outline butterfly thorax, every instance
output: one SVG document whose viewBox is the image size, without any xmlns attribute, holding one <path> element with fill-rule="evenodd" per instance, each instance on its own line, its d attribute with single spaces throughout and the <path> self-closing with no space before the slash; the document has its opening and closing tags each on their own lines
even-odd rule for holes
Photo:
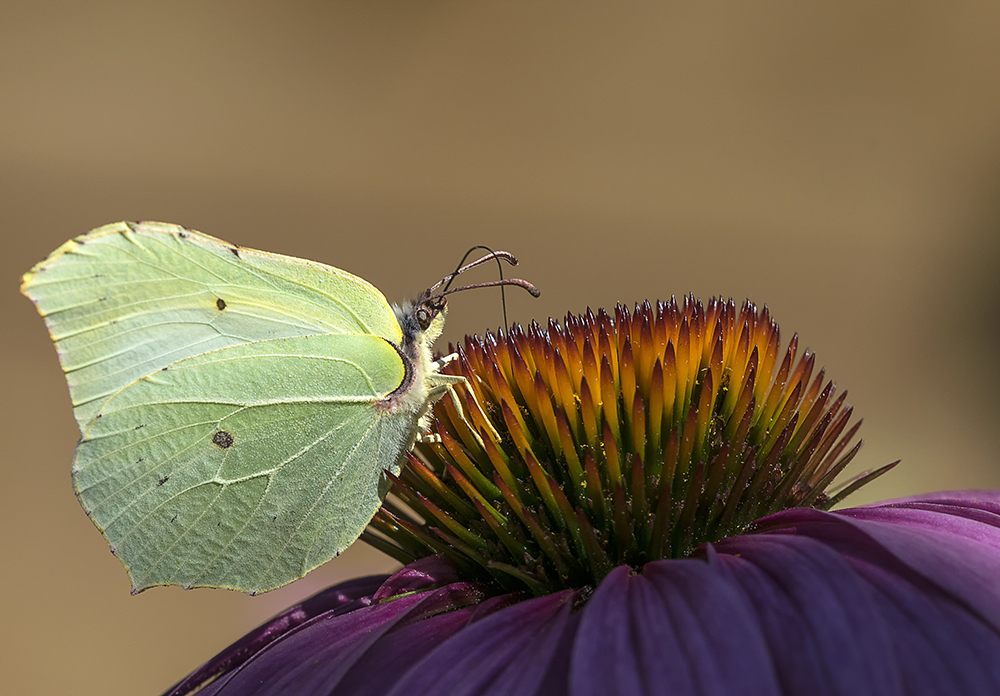
<svg viewBox="0 0 1000 696">
<path fill-rule="evenodd" d="M 428 402 L 428 395 L 435 386 L 433 376 L 437 372 L 432 355 L 432 345 L 442 332 L 447 310 L 446 299 L 429 297 L 426 292 L 415 300 L 392 306 L 403 335 L 402 345 L 396 346 L 404 363 L 405 375 L 399 387 L 379 403 L 388 412 L 396 414 L 409 412 L 421 421 L 419 430 L 423 432 L 427 430 L 426 415 L 432 402 Z"/>
</svg>

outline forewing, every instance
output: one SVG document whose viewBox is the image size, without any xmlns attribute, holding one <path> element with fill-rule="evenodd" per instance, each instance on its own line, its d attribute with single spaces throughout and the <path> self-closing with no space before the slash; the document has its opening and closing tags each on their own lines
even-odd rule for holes
<svg viewBox="0 0 1000 696">
<path fill-rule="evenodd" d="M 150 222 L 109 224 L 65 244 L 25 275 L 22 291 L 34 301 L 46 321 L 66 375 L 81 433 L 109 398 L 134 381 L 179 360 L 224 347 L 277 338 L 325 333 L 369 333 L 400 344 L 401 331 L 384 296 L 366 281 L 330 266 L 235 246 L 209 236 L 174 225 Z"/>
<path fill-rule="evenodd" d="M 376 336 L 341 334 L 278 339 L 224 348 L 179 362 L 140 380 L 110 400 L 85 434 L 74 461 L 74 483 L 84 507 L 126 567 L 136 591 L 161 584 L 226 587 L 254 593 L 285 585 L 338 554 L 358 537 L 379 506 L 386 489 L 383 467 L 395 472 L 417 424 L 386 415 L 378 402 L 402 382 L 405 368 L 395 348 Z"/>
</svg>

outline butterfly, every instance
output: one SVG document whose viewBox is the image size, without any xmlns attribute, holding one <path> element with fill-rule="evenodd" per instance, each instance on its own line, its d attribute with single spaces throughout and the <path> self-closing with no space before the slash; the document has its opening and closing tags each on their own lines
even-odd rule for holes
<svg viewBox="0 0 1000 696">
<path fill-rule="evenodd" d="M 428 430 L 430 407 L 463 378 L 440 372 L 447 359 L 434 361 L 431 348 L 445 321 L 450 282 L 458 273 L 495 257 L 517 262 L 501 251 L 462 267 L 413 301 L 394 307 L 368 281 L 328 265 L 241 247 L 177 225 L 153 222 L 123 222 L 101 227 L 66 243 L 24 275 L 22 289 L 45 320 L 66 376 L 81 437 L 72 466 L 74 486 L 80 503 L 126 568 L 135 593 L 157 585 L 224 587 L 254 594 L 283 586 L 336 556 L 360 536 L 390 487 L 383 470 L 398 474 L 407 450 Z M 525 280 L 507 279 L 478 285 L 520 285 L 538 294 Z"/>
</svg>

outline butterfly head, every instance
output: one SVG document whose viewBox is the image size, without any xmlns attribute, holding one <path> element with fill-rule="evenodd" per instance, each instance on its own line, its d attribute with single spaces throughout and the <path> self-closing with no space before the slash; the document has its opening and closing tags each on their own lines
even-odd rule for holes
<svg viewBox="0 0 1000 696">
<path fill-rule="evenodd" d="M 401 306 L 394 306 L 394 311 L 403 334 L 403 345 L 408 346 L 419 340 L 429 346 L 439 337 L 443 329 L 444 322 L 447 312 L 447 303 L 445 298 L 439 295 L 432 295 L 429 290 L 422 293 L 416 300 L 404 302 Z"/>
<path fill-rule="evenodd" d="M 498 280 L 455 287 L 451 287 L 451 283 L 461 273 L 491 260 L 506 261 L 512 265 L 516 265 L 517 261 L 512 255 L 504 251 L 495 252 L 491 250 L 489 254 L 466 265 L 461 265 L 454 271 L 425 291 L 413 302 L 404 302 L 402 306 L 393 306 L 396 317 L 402 330 L 404 346 L 411 346 L 419 342 L 429 347 L 441 335 L 447 310 L 446 296 L 453 293 L 476 288 L 491 287 L 517 286 L 526 290 L 535 297 L 539 296 L 539 291 L 531 284 L 521 279 L 502 277 Z"/>
</svg>

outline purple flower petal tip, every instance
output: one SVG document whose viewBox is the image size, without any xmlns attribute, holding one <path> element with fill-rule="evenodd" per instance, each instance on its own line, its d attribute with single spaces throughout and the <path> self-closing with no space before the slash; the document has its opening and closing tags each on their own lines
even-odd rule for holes
<svg viewBox="0 0 1000 696">
<path fill-rule="evenodd" d="M 398 571 L 385 581 L 372 598 L 372 602 L 378 602 L 394 596 L 440 586 L 461 581 L 454 566 L 441 556 L 437 555 L 423 558 L 411 563 Z"/>
<path fill-rule="evenodd" d="M 210 679 L 234 670 L 280 636 L 318 615 L 328 612 L 344 612 L 370 604 L 372 595 L 387 580 L 386 576 L 368 576 L 347 581 L 323 590 L 276 616 L 255 629 L 222 651 L 172 688 L 165 696 L 180 696 L 191 692 Z"/>
</svg>

